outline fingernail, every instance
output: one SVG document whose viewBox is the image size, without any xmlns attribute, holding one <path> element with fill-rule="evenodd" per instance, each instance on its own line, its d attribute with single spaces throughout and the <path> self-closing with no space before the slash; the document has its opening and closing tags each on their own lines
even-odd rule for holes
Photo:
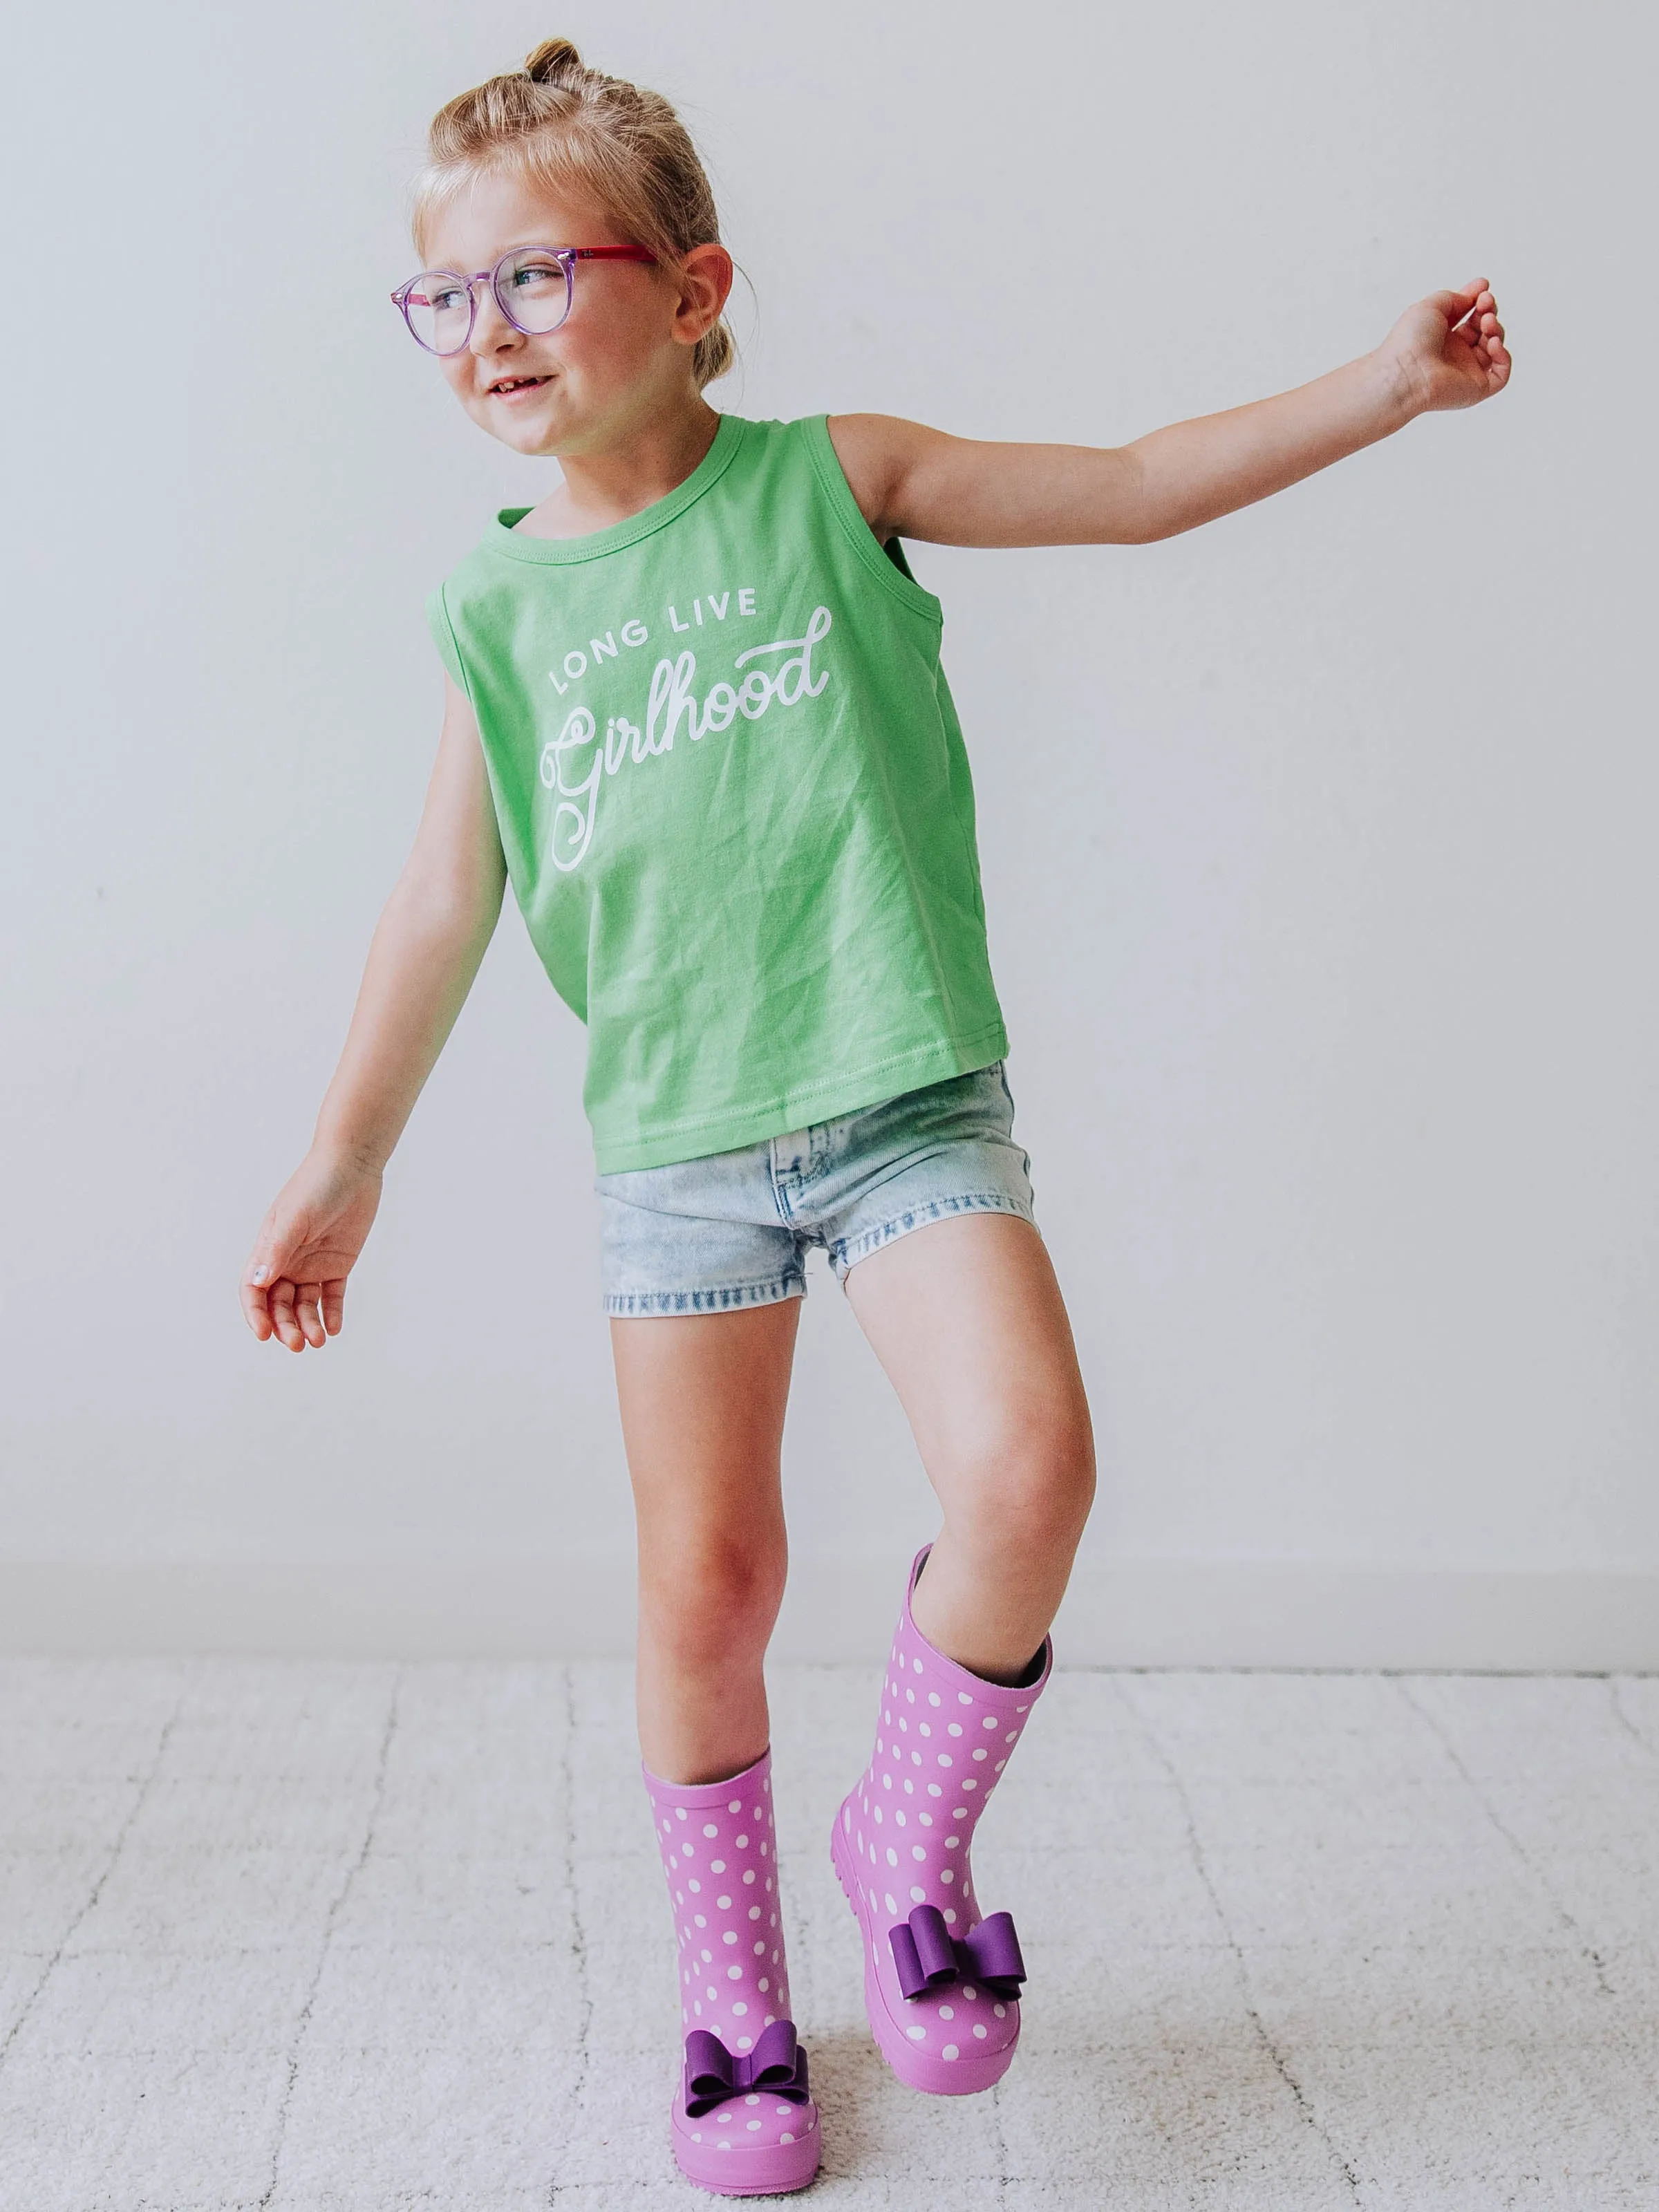
<svg viewBox="0 0 1659 2212">
<path fill-rule="evenodd" d="M 253 1270 L 252 1279 L 256 1283 L 262 1281 L 267 1272 L 266 1267 L 261 1266 Z"/>
</svg>

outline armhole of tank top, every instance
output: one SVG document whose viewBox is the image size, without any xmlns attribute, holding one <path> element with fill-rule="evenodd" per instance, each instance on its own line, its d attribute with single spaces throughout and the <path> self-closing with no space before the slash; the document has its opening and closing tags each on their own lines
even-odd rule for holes
<svg viewBox="0 0 1659 2212">
<path fill-rule="evenodd" d="M 847 480 L 827 428 L 827 414 L 804 418 L 801 425 L 817 477 L 848 542 L 873 577 L 908 607 L 937 626 L 943 626 L 943 606 L 938 597 L 921 586 L 910 573 L 900 541 L 895 538 L 884 547 L 869 526 Z"/>
<path fill-rule="evenodd" d="M 435 609 L 441 620 L 444 635 L 448 640 L 450 653 L 454 657 L 453 668 L 445 659 L 447 672 L 456 680 L 477 713 L 470 678 L 456 638 L 447 605 L 446 583 L 441 582 L 430 596 L 428 605 Z M 441 661 L 446 659 L 440 647 Z"/>
</svg>

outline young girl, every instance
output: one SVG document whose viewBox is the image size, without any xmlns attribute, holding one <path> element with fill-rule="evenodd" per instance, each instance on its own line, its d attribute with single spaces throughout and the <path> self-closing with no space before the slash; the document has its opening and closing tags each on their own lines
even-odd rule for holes
<svg viewBox="0 0 1659 2212">
<path fill-rule="evenodd" d="M 943 1519 L 906 1583 L 868 1764 L 841 1805 L 831 1854 L 861 1934 L 871 2029 L 902 2080 L 935 2094 L 983 2090 L 1006 2071 L 1018 2037 L 1023 1962 L 1007 1911 L 981 1912 L 969 1866 L 973 1829 L 1049 1675 L 1049 1635 L 1095 1488 L 1091 1423 L 1066 1312 L 1034 1215 L 1029 1158 L 1013 1136 L 1004 1024 L 988 961 L 969 766 L 939 658 L 941 607 L 910 575 L 902 539 L 980 546 L 1153 542 L 1256 501 L 1438 409 L 1467 407 L 1504 387 L 1510 362 L 1484 280 L 1408 307 L 1376 350 L 1294 392 L 1104 449 L 970 442 L 880 416 L 753 422 L 712 410 L 702 393 L 733 360 L 722 313 L 733 273 L 704 172 L 672 110 L 554 40 L 438 114 L 413 218 L 421 270 L 392 297 L 472 420 L 516 453 L 558 458 L 561 478 L 536 507 L 501 513 L 428 604 L 447 707 L 415 848 L 376 929 L 349 1033 L 309 1152 L 264 1221 L 240 1291 L 250 1327 L 298 1352 L 341 1329 L 345 1283 L 378 1209 L 384 1167 L 474 979 L 509 878 L 551 982 L 589 1029 L 586 1091 L 603 1216 L 604 1284 L 639 1537 L 638 1711 L 644 1778 L 673 1908 L 685 2045 L 671 2131 L 684 2172 L 728 2195 L 793 2190 L 817 2170 L 820 2130 L 790 2005 L 762 1664 L 786 1578 L 779 1449 L 808 1247 L 822 1247 L 909 1418 Z"/>
</svg>

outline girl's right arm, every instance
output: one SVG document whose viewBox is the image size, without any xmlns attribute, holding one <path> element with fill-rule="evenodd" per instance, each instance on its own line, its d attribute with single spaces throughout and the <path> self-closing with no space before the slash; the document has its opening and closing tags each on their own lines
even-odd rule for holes
<svg viewBox="0 0 1659 2212">
<path fill-rule="evenodd" d="M 321 1346 L 342 1328 L 345 1278 L 362 1248 L 379 1206 L 383 1170 L 467 996 L 500 915 L 507 874 L 475 718 L 465 693 L 446 675 L 446 711 L 439 747 L 415 844 L 375 928 L 346 1042 L 321 1107 L 310 1150 L 273 1203 L 259 1231 L 240 1288 L 244 1316 L 261 1342 L 275 1335 L 292 1352 Z"/>
</svg>

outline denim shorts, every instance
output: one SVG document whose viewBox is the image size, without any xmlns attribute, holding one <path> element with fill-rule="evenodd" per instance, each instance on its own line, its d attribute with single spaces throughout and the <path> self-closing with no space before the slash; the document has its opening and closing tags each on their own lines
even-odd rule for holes
<svg viewBox="0 0 1659 2212">
<path fill-rule="evenodd" d="M 948 1216 L 975 1212 L 1012 1213 L 1035 1224 L 1030 1158 L 1012 1137 L 1013 1103 L 1002 1060 L 978 1070 L 939 1081 L 837 1119 L 725 1152 L 659 1167 L 599 1175 L 594 1187 L 601 1200 L 604 1305 L 611 1316 L 641 1316 L 714 1312 L 805 1297 L 807 1249 L 822 1246 L 839 1282 L 866 1255 L 902 1235 Z"/>
</svg>

